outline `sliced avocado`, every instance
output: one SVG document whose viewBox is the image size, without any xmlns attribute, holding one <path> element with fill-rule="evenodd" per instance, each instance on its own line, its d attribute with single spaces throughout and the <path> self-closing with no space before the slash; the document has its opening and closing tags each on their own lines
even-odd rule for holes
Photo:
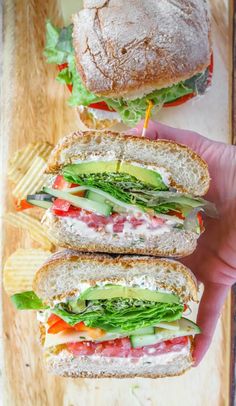
<svg viewBox="0 0 236 406">
<path fill-rule="evenodd" d="M 83 309 L 84 311 L 86 307 L 86 303 L 85 301 L 77 300 L 71 300 L 70 302 L 69 300 L 69 304 L 70 310 L 74 313 L 79 313 L 83 311 Z"/>
<path fill-rule="evenodd" d="M 159 189 L 160 190 L 168 190 L 168 188 L 164 183 L 161 176 L 158 172 L 130 164 L 129 163 L 121 162 L 119 169 L 119 172 L 126 173 L 134 177 L 143 182 L 151 185 Z"/>
<path fill-rule="evenodd" d="M 80 300 L 101 300 L 115 298 L 130 298 L 156 302 L 169 303 L 179 303 L 179 299 L 177 295 L 172 294 L 155 291 L 152 291 L 147 289 L 124 287 L 126 286 L 108 285 L 110 286 L 88 288 L 87 290 L 80 295 Z"/>
<path fill-rule="evenodd" d="M 64 168 L 69 174 L 70 172 L 76 175 L 90 174 L 101 173 L 119 173 L 125 173 L 130 175 L 143 182 L 153 186 L 160 190 L 168 190 L 168 187 L 164 183 L 161 176 L 158 172 L 135 165 L 130 164 L 125 162 L 115 161 L 96 161 L 94 162 L 87 162 L 75 164 L 68 165 Z"/>
<path fill-rule="evenodd" d="M 169 329 L 155 328 L 155 334 L 147 335 L 134 335 L 130 337 L 132 347 L 135 348 L 141 347 L 147 345 L 152 345 L 168 340 L 179 337 L 195 335 L 201 333 L 200 328 L 193 322 L 184 318 L 178 321 L 180 329 L 176 331 L 170 330 Z"/>
<path fill-rule="evenodd" d="M 75 164 L 67 165 L 65 168 L 69 171 L 73 172 L 73 174 L 78 175 L 86 174 L 99 173 L 114 172 L 118 172 L 119 165 L 119 161 L 92 161 L 90 162 L 84 162 Z"/>
</svg>

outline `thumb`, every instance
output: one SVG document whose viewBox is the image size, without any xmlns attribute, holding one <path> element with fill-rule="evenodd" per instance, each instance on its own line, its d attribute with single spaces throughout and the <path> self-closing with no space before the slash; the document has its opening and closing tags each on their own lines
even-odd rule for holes
<svg viewBox="0 0 236 406">
<path fill-rule="evenodd" d="M 196 336 L 194 340 L 194 348 L 193 357 L 195 360 L 195 367 L 200 363 L 208 349 L 211 343 L 214 333 L 220 314 L 221 310 L 227 296 L 229 288 L 228 286 L 214 283 L 210 283 L 205 285 L 204 292 L 200 304 L 198 312 L 197 323 L 201 329 L 202 333 Z"/>
</svg>

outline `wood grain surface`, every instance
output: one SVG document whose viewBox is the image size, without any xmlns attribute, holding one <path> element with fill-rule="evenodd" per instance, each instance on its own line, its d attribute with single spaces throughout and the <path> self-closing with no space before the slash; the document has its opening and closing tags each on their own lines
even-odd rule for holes
<svg viewBox="0 0 236 406">
<path fill-rule="evenodd" d="M 211 405 L 218 406 L 229 405 L 230 302 L 228 299 L 217 328 L 211 348 L 201 365 L 181 377 L 158 380 L 141 379 L 129 380 L 102 379 L 96 380 L 56 378 L 47 374 L 42 363 L 41 350 L 37 340 L 38 334 L 35 316 L 29 312 L 15 312 L 8 298 L 3 293 L 4 384 L 4 406 L 94 406 L 106 405 L 113 406 L 129 405 L 154 406 L 206 406 Z M 39 139 L 55 142 L 63 135 L 78 128 L 79 122 L 75 111 L 66 105 L 67 90 L 55 81 L 56 68 L 45 63 L 42 53 L 44 45 L 44 26 L 47 16 L 60 25 L 60 15 L 57 0 L 4 0 L 4 43 L 2 92 L 1 109 L 3 118 L 1 128 L 1 167 L 2 191 L 7 191 L 6 174 L 7 159 L 18 148 L 28 143 Z M 164 110 L 159 114 L 158 119 L 177 127 L 190 128 L 202 133 L 210 138 L 227 142 L 232 142 L 231 119 L 232 108 L 230 95 L 231 35 L 228 12 L 228 1 L 212 0 L 215 70 L 213 84 L 205 97 L 188 103 L 182 107 Z M 27 234 L 4 225 L 4 259 L 17 248 L 35 246 Z M 2 208 L 9 210 L 12 206 L 10 193 L 5 192 Z"/>
</svg>

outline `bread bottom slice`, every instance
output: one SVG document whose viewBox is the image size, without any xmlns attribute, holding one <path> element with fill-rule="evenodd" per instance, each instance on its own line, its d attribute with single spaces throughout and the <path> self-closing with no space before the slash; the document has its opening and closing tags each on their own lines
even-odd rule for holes
<svg viewBox="0 0 236 406">
<path fill-rule="evenodd" d="M 160 256 L 181 257 L 189 255 L 195 250 L 197 244 L 198 234 L 193 232 L 174 228 L 169 231 L 159 235 L 154 236 L 140 233 L 132 234 L 132 232 L 126 233 L 108 233 L 96 231 L 88 232 L 86 225 L 81 229 L 70 225 L 65 217 L 56 216 L 49 209 L 45 214 L 42 222 L 51 240 L 58 246 L 88 252 L 122 253 Z"/>
<path fill-rule="evenodd" d="M 84 107 L 78 107 L 77 111 L 82 122 L 88 129 L 92 129 L 99 130 L 110 129 L 120 123 L 117 119 L 112 119 L 109 117 L 109 113 L 107 114 L 103 110 L 102 112 L 104 116 L 105 117 L 97 118 L 88 108 Z"/>
<path fill-rule="evenodd" d="M 96 356 L 75 356 L 64 348 L 61 352 L 47 350 L 44 354 L 46 366 L 49 373 L 60 376 L 77 378 L 81 377 L 86 378 L 132 378 L 136 377 L 155 378 L 168 377 L 180 375 L 187 371 L 192 366 L 193 362 L 191 351 L 191 345 L 189 340 L 189 345 L 184 348 L 185 351 L 171 353 L 171 360 L 168 356 L 165 362 L 163 357 L 159 356 L 148 357 L 148 359 L 144 357 L 138 358 L 120 358 Z"/>
</svg>

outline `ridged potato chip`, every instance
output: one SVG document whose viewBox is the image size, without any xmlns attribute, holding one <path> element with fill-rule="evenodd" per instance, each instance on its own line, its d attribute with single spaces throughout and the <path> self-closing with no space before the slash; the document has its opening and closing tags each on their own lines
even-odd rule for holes
<svg viewBox="0 0 236 406">
<path fill-rule="evenodd" d="M 9 212 L 4 216 L 4 217 L 6 221 L 10 224 L 15 227 L 20 227 L 26 229 L 30 234 L 33 240 L 37 242 L 46 250 L 51 250 L 53 249 L 53 245 L 51 241 L 49 239 L 44 229 L 39 220 L 26 213 L 20 212 L 15 213 Z"/>
<path fill-rule="evenodd" d="M 40 190 L 45 180 L 47 175 L 43 175 L 46 163 L 50 154 L 52 150 L 53 146 L 46 142 L 41 142 L 33 144 L 31 143 L 24 148 L 17 151 L 14 155 L 9 161 L 8 174 L 8 178 L 16 185 L 12 193 L 15 198 L 19 200 L 26 198 L 27 194 L 35 193 L 36 191 Z"/>
<path fill-rule="evenodd" d="M 5 290 L 9 295 L 26 291 L 31 291 L 34 277 L 37 271 L 50 255 L 50 251 L 46 251 L 41 249 L 24 249 L 20 248 L 10 255 L 6 261 L 3 271 L 3 282 Z"/>
</svg>

